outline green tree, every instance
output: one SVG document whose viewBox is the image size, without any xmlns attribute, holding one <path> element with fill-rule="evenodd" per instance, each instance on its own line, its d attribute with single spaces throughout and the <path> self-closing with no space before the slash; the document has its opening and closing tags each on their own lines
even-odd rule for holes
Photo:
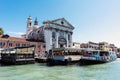
<svg viewBox="0 0 120 80">
<path fill-rule="evenodd" d="M 1 27 L 0 29 L 0 35 L 3 35 L 4 33 L 3 29 Z"/>
</svg>

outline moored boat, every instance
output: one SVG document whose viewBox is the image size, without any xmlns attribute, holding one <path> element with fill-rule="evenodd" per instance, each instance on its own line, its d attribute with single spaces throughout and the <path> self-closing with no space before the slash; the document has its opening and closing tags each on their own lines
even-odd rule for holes
<svg viewBox="0 0 120 80">
<path fill-rule="evenodd" d="M 1 50 L 2 50 L 4 49 L 0 48 L 0 64 L 1 62 Z"/>
<path fill-rule="evenodd" d="M 120 58 L 120 53 L 117 53 L 117 57 Z"/>
<path fill-rule="evenodd" d="M 112 51 L 108 51 L 96 50 L 89 50 L 91 51 L 86 51 L 82 56 L 80 60 L 80 63 L 83 64 L 93 64 L 104 63 L 113 61 L 117 59 L 117 57 L 116 53 Z"/>
<path fill-rule="evenodd" d="M 23 64 L 34 63 L 35 62 L 34 55 L 34 46 L 30 46 L 28 47 L 21 47 L 9 48 L 1 50 L 1 62 L 4 64 Z"/>
<path fill-rule="evenodd" d="M 65 64 L 63 65 L 68 64 L 69 64 L 73 62 L 79 62 L 79 61 L 81 58 L 82 53 L 83 49 L 67 48 L 56 48 L 49 51 L 48 61 L 49 59 L 48 63 L 49 62 L 52 64 L 59 64 L 57 65 Z"/>
</svg>

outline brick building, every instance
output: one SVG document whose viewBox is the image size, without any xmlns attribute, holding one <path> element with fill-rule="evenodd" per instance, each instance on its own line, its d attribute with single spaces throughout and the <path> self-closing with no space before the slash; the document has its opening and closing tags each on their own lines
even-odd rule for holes
<svg viewBox="0 0 120 80">
<path fill-rule="evenodd" d="M 81 43 L 80 46 L 80 48 L 84 48 L 92 50 L 100 50 L 109 51 L 113 51 L 117 52 L 118 50 L 118 49 L 114 44 L 110 44 L 106 42 L 101 42 L 97 43 L 89 41 L 90 42 L 85 43 Z"/>
<path fill-rule="evenodd" d="M 25 38 L 12 37 L 8 35 L 0 35 L 0 48 L 2 49 L 6 48 L 19 47 L 23 47 L 33 45 L 35 46 L 35 54 L 37 54 L 44 53 L 46 48 L 46 47 L 45 43 L 41 42 L 30 41 Z"/>
</svg>

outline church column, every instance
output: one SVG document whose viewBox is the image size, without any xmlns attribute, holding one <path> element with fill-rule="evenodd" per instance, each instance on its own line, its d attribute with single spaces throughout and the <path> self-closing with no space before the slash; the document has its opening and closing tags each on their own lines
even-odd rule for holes
<svg viewBox="0 0 120 80">
<path fill-rule="evenodd" d="M 66 42 L 66 46 L 67 48 L 69 43 L 68 40 L 68 34 L 66 32 L 66 40 L 67 44 Z"/>
<path fill-rule="evenodd" d="M 72 33 L 71 31 L 70 38 L 70 47 L 74 46 L 73 45 L 72 38 Z"/>
<path fill-rule="evenodd" d="M 56 35 L 56 48 L 58 48 L 58 38 L 59 34 L 57 30 Z"/>
</svg>

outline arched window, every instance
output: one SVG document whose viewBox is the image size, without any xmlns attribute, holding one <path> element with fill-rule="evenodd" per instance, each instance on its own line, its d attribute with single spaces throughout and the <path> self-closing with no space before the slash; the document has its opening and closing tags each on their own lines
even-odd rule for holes
<svg viewBox="0 0 120 80">
<path fill-rule="evenodd" d="M 2 46 L 5 46 L 5 42 L 1 42 L 0 45 L 0 46 L 4 47 Z"/>
<path fill-rule="evenodd" d="M 61 20 L 61 24 L 64 24 L 63 20 L 62 22 Z"/>
<path fill-rule="evenodd" d="M 40 31 L 40 30 L 38 30 L 37 32 L 39 35 Z"/>
</svg>

